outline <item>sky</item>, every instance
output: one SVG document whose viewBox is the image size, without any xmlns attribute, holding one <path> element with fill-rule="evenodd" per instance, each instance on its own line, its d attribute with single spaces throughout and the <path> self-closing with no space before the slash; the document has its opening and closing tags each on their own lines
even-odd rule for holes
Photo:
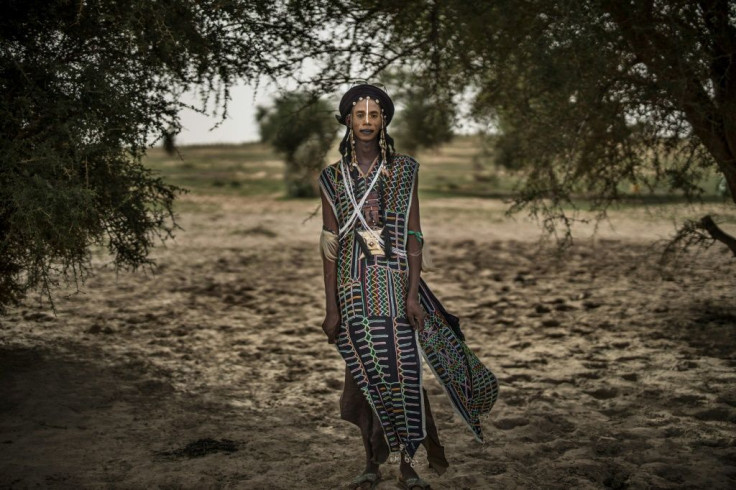
<svg viewBox="0 0 736 490">
<path fill-rule="evenodd" d="M 260 105 L 269 106 L 274 96 L 278 94 L 280 89 L 277 85 L 262 83 L 257 89 L 242 82 L 231 88 L 231 100 L 228 105 L 228 117 L 218 125 L 221 117 L 203 115 L 192 110 L 185 109 L 180 114 L 183 129 L 176 137 L 176 145 L 184 145 L 251 142 L 260 140 L 258 126 L 255 120 L 256 108 Z M 458 134 L 466 134 L 478 131 L 481 127 L 465 120 L 463 124 L 454 129 Z M 200 108 L 201 103 L 195 93 L 191 92 L 184 95 L 183 102 Z M 471 94 L 465 94 L 466 100 Z M 467 106 L 467 101 L 460 105 Z"/>
<path fill-rule="evenodd" d="M 177 145 L 183 145 L 251 142 L 260 140 L 258 126 L 255 120 L 256 109 L 259 105 L 270 106 L 274 97 L 282 90 L 294 90 L 296 86 L 293 79 L 283 80 L 275 82 L 262 79 L 257 89 L 254 88 L 255 83 L 247 84 L 242 81 L 231 87 L 231 100 L 228 105 L 228 117 L 222 123 L 220 117 L 203 115 L 191 110 L 185 110 L 180 113 L 183 130 L 177 135 L 176 140 Z M 313 75 L 319 71 L 318 67 L 310 60 L 305 60 L 295 74 L 301 77 Z M 191 92 L 184 95 L 184 102 L 200 108 L 201 103 L 195 93 Z"/>
<path fill-rule="evenodd" d="M 238 143 L 256 141 L 260 139 L 257 124 L 255 120 L 256 109 L 258 105 L 270 105 L 273 95 L 277 93 L 277 88 L 272 85 L 262 85 L 257 90 L 242 83 L 231 88 L 231 100 L 228 105 L 228 118 L 213 130 L 213 127 L 220 121 L 220 117 L 206 116 L 185 108 L 180 114 L 183 129 L 176 137 L 177 145 L 228 143 Z M 201 103 L 195 94 L 187 93 L 184 97 L 184 102 L 200 108 Z"/>
</svg>

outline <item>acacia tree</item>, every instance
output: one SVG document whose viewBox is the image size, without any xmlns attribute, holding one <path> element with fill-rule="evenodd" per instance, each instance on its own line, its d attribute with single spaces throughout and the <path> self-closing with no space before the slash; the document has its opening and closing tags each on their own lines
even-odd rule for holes
<svg viewBox="0 0 736 490">
<path fill-rule="evenodd" d="M 501 122 L 505 130 L 498 145 L 517 149 L 512 160 L 528 169 L 526 182 L 517 200 L 517 206 L 544 212 L 547 217 L 563 216 L 562 206 L 570 203 L 572 195 L 585 194 L 602 213 L 610 203 L 620 198 L 621 183 L 631 183 L 652 189 L 662 185 L 695 199 L 703 190 L 697 185 L 704 172 L 714 170 L 724 175 L 736 203 L 736 39 L 734 3 L 725 1 L 625 1 L 591 0 L 587 1 L 526 2 L 506 12 L 507 2 L 496 2 L 489 15 L 511 12 L 497 19 L 480 52 L 485 63 L 477 80 L 480 94 L 476 101 L 476 114 Z M 707 217 L 699 224 L 736 253 L 736 241 L 719 231 L 713 220 Z"/>
<path fill-rule="evenodd" d="M 204 97 L 212 96 L 221 108 L 228 97 L 228 87 L 237 77 L 276 76 L 294 68 L 292 50 L 304 42 L 316 47 L 320 42 L 307 20 L 296 24 L 292 8 L 260 0 L 136 0 L 125 2 L 102 0 L 11 0 L 4 2 L 0 25 L 0 254 L 0 310 L 22 298 L 29 289 L 39 287 L 47 292 L 57 278 L 83 278 L 88 271 L 91 246 L 107 247 L 117 266 L 131 269 L 149 263 L 148 251 L 158 238 L 170 235 L 175 227 L 171 206 L 178 189 L 166 183 L 141 165 L 141 158 L 148 146 L 166 132 L 179 129 L 180 93 L 198 86 Z"/>
<path fill-rule="evenodd" d="M 430 81 L 433 91 L 450 101 L 466 88 L 477 92 L 471 116 L 501 129 L 498 155 L 526 174 L 514 208 L 541 214 L 550 227 L 559 219 L 570 222 L 564 209 L 574 205 L 573 196 L 584 195 L 601 214 L 620 197 L 625 183 L 652 189 L 663 186 L 694 200 L 703 191 L 697 186 L 704 172 L 718 172 L 725 178 L 732 200 L 736 201 L 736 3 L 728 0 L 507 0 L 482 1 L 448 0 L 410 0 L 398 3 L 381 0 L 346 0 L 329 2 L 340 13 L 335 51 L 326 54 L 320 76 L 314 81 L 327 87 L 347 73 L 373 77 L 388 67 L 409 69 L 415 76 Z M 721 232 L 708 216 L 692 229 L 706 229 L 712 237 L 725 242 L 736 255 L 736 241 Z"/>
<path fill-rule="evenodd" d="M 335 34 L 329 43 L 309 46 L 303 57 L 316 60 L 322 69 L 303 82 L 329 91 L 356 77 L 371 79 L 388 70 L 402 69 L 428 87 L 433 96 L 442 95 L 446 101 L 469 87 L 477 93 L 474 117 L 505 121 L 505 134 L 517 133 L 527 144 L 544 139 L 546 144 L 563 137 L 563 143 L 549 146 L 557 153 L 555 148 L 582 149 L 593 158 L 591 168 L 605 152 L 590 154 L 594 145 L 612 150 L 622 142 L 652 151 L 695 153 L 680 164 L 680 172 L 695 162 L 713 166 L 723 174 L 736 204 L 736 45 L 736 3 L 729 0 L 408 0 L 399 3 L 388 0 L 302 0 L 298 16 Z M 518 132 L 528 121 L 545 130 L 532 137 Z M 689 179 L 673 187 L 688 193 Z M 632 157 L 620 149 L 614 149 L 622 157 Z"/>
</svg>

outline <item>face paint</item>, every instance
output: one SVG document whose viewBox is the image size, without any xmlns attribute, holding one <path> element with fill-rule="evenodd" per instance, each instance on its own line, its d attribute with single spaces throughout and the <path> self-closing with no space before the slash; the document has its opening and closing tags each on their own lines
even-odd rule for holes
<svg viewBox="0 0 736 490">
<path fill-rule="evenodd" d="M 369 109 L 368 111 L 369 105 L 368 107 L 369 98 L 366 98 L 366 103 L 365 116 L 366 123 L 370 122 L 369 121 Z"/>
</svg>

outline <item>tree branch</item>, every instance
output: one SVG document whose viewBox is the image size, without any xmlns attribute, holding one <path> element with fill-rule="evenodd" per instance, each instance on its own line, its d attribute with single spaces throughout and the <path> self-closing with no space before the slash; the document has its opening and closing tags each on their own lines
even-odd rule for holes
<svg viewBox="0 0 736 490">
<path fill-rule="evenodd" d="M 676 45 L 654 29 L 656 22 L 652 14 L 651 3 L 644 7 L 634 8 L 630 5 L 616 0 L 607 0 L 602 3 L 604 9 L 617 24 L 624 39 L 633 51 L 657 77 L 657 84 L 670 94 L 673 105 L 683 111 L 695 134 L 702 142 L 711 154 L 725 177 L 733 199 L 736 203 L 736 156 L 730 140 L 736 141 L 736 126 L 728 109 L 736 97 L 731 91 L 724 96 L 724 100 L 729 102 L 724 107 L 714 103 L 696 74 L 682 58 Z"/>
<path fill-rule="evenodd" d="M 725 232 L 718 226 L 710 215 L 707 215 L 700 220 L 701 225 L 709 234 L 712 238 L 725 244 L 731 251 L 736 258 L 736 238 Z"/>
</svg>

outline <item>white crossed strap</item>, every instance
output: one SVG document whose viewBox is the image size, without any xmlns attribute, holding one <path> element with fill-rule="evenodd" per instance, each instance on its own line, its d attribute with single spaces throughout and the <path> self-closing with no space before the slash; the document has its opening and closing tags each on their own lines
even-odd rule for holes
<svg viewBox="0 0 736 490">
<path fill-rule="evenodd" d="M 373 189 L 385 165 L 385 161 L 382 161 L 373 179 L 367 188 L 359 204 L 355 197 L 351 179 L 348 178 L 348 169 L 345 159 L 341 159 L 341 171 L 346 193 L 353 207 L 353 211 L 350 217 L 340 229 L 339 234 L 340 237 L 344 236 L 348 231 L 354 227 L 356 220 L 360 220 L 365 230 L 369 232 L 379 244 L 381 248 L 385 248 L 383 239 L 368 225 L 362 212 L 362 209 L 369 195 Z M 398 256 L 406 257 L 406 251 L 392 246 L 392 252 Z"/>
</svg>

